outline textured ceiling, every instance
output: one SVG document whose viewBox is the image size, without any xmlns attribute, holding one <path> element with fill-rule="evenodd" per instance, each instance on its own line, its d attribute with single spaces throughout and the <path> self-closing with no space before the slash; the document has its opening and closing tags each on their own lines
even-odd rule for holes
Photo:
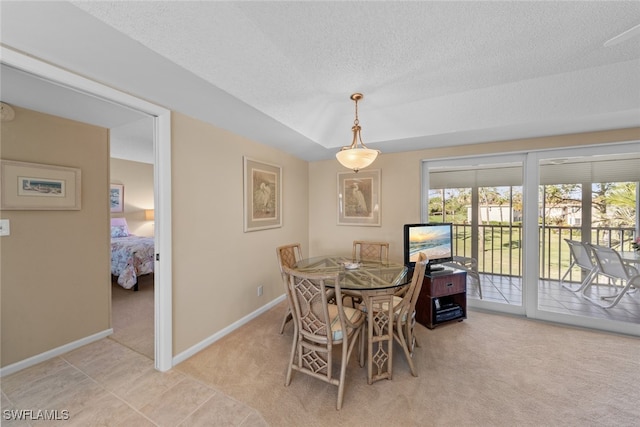
<svg viewBox="0 0 640 427">
<path fill-rule="evenodd" d="M 212 2 L 53 2 L 43 3 L 2 1 L 2 43 L 94 79 L 309 160 L 331 158 L 340 146 L 350 144 L 354 110 L 349 95 L 355 91 L 365 94 L 359 109 L 365 144 L 388 152 L 555 134 L 640 126 L 640 37 L 636 36 L 605 48 L 605 42 L 640 23 L 640 2 L 367 2 Z"/>
</svg>

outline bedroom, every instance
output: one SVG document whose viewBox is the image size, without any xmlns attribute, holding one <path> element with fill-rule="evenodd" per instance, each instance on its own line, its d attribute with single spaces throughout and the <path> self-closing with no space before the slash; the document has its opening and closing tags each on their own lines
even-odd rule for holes
<svg viewBox="0 0 640 427">
<path fill-rule="evenodd" d="M 153 267 L 153 262 L 142 267 L 142 274 L 136 277 L 132 274 L 118 276 L 113 273 L 124 272 L 123 268 L 113 256 L 119 252 L 113 251 L 112 256 L 112 324 L 114 331 L 112 339 L 153 359 L 154 355 L 154 274 L 146 272 Z M 127 142 L 119 140 L 117 132 L 111 133 L 110 183 L 117 186 L 122 202 L 112 209 L 111 217 L 112 221 L 126 221 L 127 234 L 144 238 L 145 244 L 154 236 L 154 221 L 149 214 L 153 214 L 154 202 L 153 175 L 154 165 L 143 156 L 130 155 L 125 148 Z M 118 240 L 127 240 L 131 238 L 112 239 L 112 251 Z M 153 247 L 151 242 L 151 255 L 153 255 Z"/>
</svg>

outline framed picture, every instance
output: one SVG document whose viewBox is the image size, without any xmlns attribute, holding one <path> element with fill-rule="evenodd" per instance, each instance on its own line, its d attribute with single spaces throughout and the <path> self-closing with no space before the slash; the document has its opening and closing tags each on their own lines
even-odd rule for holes
<svg viewBox="0 0 640 427">
<path fill-rule="evenodd" d="M 281 170 L 280 166 L 264 163 L 244 156 L 244 231 L 246 232 L 272 228 L 282 227 L 282 191 Z"/>
<path fill-rule="evenodd" d="M 118 184 L 110 184 L 110 211 L 113 213 L 120 213 L 124 212 L 124 185 Z"/>
<path fill-rule="evenodd" d="M 1 193 L 0 198 L 0 208 L 4 210 L 81 210 L 81 170 L 77 168 L 6 160 L 0 160 Z"/>
<path fill-rule="evenodd" d="M 369 170 L 356 173 L 350 172 L 338 172 L 338 225 L 377 226 L 381 226 L 380 213 L 380 170 Z"/>
</svg>

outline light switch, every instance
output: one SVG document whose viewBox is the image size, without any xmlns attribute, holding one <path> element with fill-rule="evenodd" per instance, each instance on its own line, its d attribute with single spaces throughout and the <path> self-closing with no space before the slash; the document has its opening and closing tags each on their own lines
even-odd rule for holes
<svg viewBox="0 0 640 427">
<path fill-rule="evenodd" d="M 7 219 L 0 219 L 0 236 L 6 236 L 10 235 L 10 221 Z"/>
</svg>

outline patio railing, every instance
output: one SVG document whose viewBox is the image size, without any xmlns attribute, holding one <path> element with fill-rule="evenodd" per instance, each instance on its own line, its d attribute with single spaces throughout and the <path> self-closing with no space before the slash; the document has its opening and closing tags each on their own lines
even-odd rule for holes
<svg viewBox="0 0 640 427">
<path fill-rule="evenodd" d="M 569 267 L 571 260 L 569 248 L 564 239 L 587 241 L 596 244 L 611 247 L 618 250 L 631 250 L 631 244 L 635 235 L 634 227 L 597 227 L 591 228 L 591 238 L 583 239 L 581 227 L 559 226 L 540 226 L 539 230 L 540 252 L 540 278 L 546 279 L 559 280 Z M 478 230 L 479 234 L 478 243 L 478 267 L 480 273 L 509 276 L 522 276 L 522 227 L 518 225 L 480 225 Z M 454 224 L 455 248 L 456 255 L 471 257 L 472 226 L 467 224 Z M 580 281 L 582 276 L 578 268 L 570 273 L 568 280 Z"/>
</svg>

